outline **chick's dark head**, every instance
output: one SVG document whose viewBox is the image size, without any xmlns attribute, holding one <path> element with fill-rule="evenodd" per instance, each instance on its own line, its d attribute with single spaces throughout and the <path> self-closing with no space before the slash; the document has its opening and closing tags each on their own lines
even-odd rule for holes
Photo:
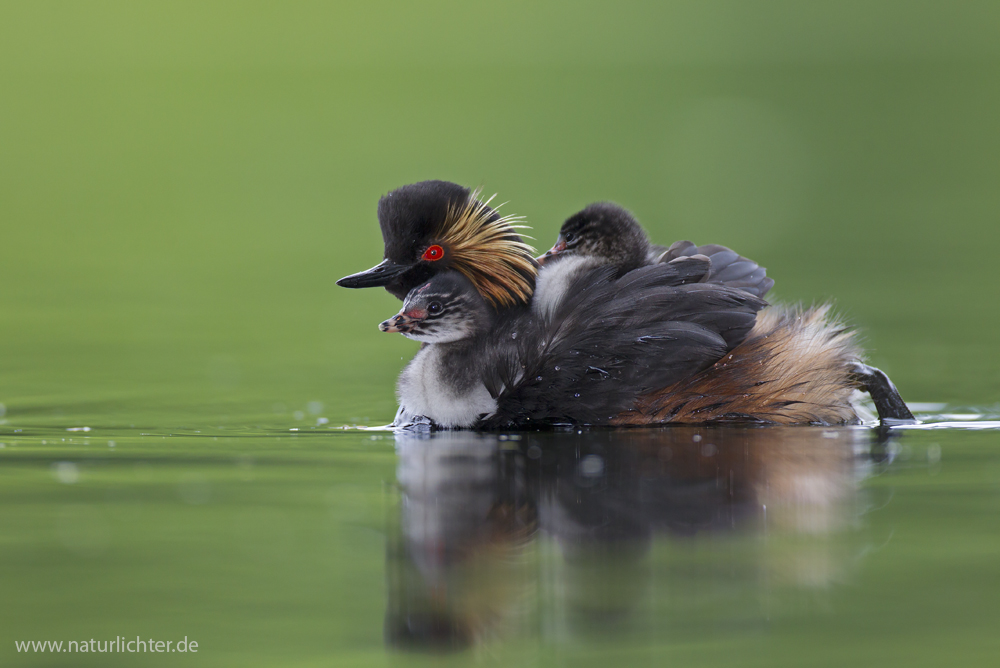
<svg viewBox="0 0 1000 668">
<path fill-rule="evenodd" d="M 617 266 L 620 274 L 647 264 L 650 246 L 649 239 L 639 223 L 627 210 L 616 204 L 608 202 L 599 202 L 588 206 L 565 221 L 562 226 L 556 244 L 539 261 L 543 263 L 550 262 L 560 257 L 577 256 L 597 257 L 605 264 Z"/>
</svg>

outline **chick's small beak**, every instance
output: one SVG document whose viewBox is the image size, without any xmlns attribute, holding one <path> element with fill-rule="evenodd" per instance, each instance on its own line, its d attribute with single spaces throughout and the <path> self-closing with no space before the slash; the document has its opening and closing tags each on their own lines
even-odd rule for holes
<svg viewBox="0 0 1000 668">
<path fill-rule="evenodd" d="M 406 333 L 410 331 L 423 319 L 418 312 L 407 313 L 402 311 L 393 317 L 379 324 L 380 331 L 390 333 Z"/>
<path fill-rule="evenodd" d="M 554 246 L 540 257 L 536 258 L 536 261 L 539 265 L 543 265 L 548 259 L 566 250 L 567 244 L 561 235 Z"/>
<path fill-rule="evenodd" d="M 402 332 L 401 325 L 405 327 L 405 320 L 401 313 L 380 323 L 379 326 L 380 331 L 390 333 L 397 333 Z"/>
</svg>

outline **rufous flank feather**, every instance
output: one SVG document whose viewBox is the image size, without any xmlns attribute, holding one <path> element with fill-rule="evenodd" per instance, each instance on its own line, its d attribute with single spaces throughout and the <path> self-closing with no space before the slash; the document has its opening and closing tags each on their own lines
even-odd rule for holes
<svg viewBox="0 0 1000 668">
<path fill-rule="evenodd" d="M 711 367 L 684 380 L 640 398 L 633 409 L 616 416 L 613 424 L 626 425 L 752 421 L 776 424 L 831 424 L 856 423 L 858 419 L 850 401 L 857 385 L 851 377 L 852 364 L 860 360 L 861 353 L 854 340 L 855 333 L 829 317 L 829 305 L 804 309 L 771 307 L 761 312 L 747 339 Z"/>
</svg>

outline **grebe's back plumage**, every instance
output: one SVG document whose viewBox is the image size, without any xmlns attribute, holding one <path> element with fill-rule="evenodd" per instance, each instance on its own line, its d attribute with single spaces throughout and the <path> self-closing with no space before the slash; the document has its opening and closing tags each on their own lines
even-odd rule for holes
<svg viewBox="0 0 1000 668">
<path fill-rule="evenodd" d="M 675 262 L 694 257 L 704 257 L 711 261 L 711 270 L 704 280 L 710 283 L 715 283 L 744 290 L 763 298 L 774 285 L 774 280 L 766 276 L 766 268 L 724 246 L 713 244 L 697 246 L 692 241 L 677 241 L 655 258 L 657 262 Z"/>
</svg>

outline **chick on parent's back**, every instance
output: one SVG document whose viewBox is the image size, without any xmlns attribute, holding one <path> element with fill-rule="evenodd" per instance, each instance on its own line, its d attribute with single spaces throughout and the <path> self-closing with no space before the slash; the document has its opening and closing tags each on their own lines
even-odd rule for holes
<svg viewBox="0 0 1000 668">
<path fill-rule="evenodd" d="M 677 284 L 707 283 L 740 289 L 762 299 L 775 282 L 766 276 L 766 269 L 723 246 L 711 245 L 700 247 L 688 241 L 678 241 L 668 248 L 652 244 L 639 222 L 628 210 L 613 202 L 599 202 L 590 205 L 568 218 L 562 225 L 554 246 L 537 260 L 541 266 L 532 303 L 536 313 L 544 316 L 551 313 L 556 304 L 563 298 L 572 278 L 595 266 L 612 266 L 619 277 L 642 266 L 660 263 L 670 263 L 677 273 Z"/>
</svg>

